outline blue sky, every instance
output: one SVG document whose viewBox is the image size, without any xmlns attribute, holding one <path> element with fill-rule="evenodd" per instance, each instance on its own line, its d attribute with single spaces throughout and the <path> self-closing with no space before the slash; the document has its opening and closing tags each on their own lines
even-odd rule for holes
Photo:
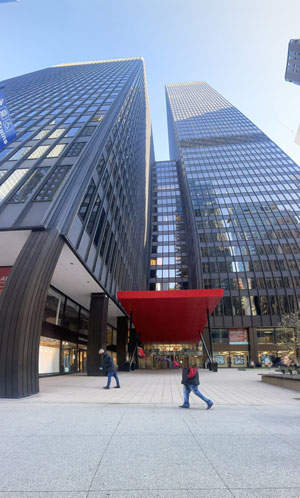
<svg viewBox="0 0 300 498">
<path fill-rule="evenodd" d="M 300 0 L 90 0 L 20 0 L 19 2 L 0 4 L 2 51 L 1 57 L 0 80 L 61 63 L 127 57 L 141 56 L 145 58 L 155 146 L 156 160 L 168 159 L 168 147 L 164 87 L 165 83 L 205 80 L 244 113 L 279 145 L 300 165 L 300 147 L 293 143 L 300 121 L 300 87 L 284 81 L 288 43 L 291 38 L 300 38 Z"/>
</svg>

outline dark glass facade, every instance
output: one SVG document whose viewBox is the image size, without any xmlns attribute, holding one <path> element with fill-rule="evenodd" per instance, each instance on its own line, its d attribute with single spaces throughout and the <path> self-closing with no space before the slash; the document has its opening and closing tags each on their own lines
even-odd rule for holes
<svg viewBox="0 0 300 498">
<path fill-rule="evenodd" d="M 214 339 L 230 342 L 227 338 L 233 330 L 243 326 L 248 332 L 253 346 L 257 347 L 256 327 L 278 326 L 281 315 L 299 311 L 300 277 L 300 169 L 292 160 L 249 120 L 205 82 L 170 85 L 166 86 L 170 152 L 171 159 L 177 161 L 181 168 L 182 190 L 186 199 L 185 203 L 192 219 L 194 237 L 191 241 L 195 257 L 194 272 L 197 276 L 197 288 L 224 288 L 224 297 L 213 314 L 212 326 L 222 332 Z M 257 352 L 249 355 L 257 357 Z"/>
<path fill-rule="evenodd" d="M 178 177 L 177 172 L 177 164 L 175 161 L 155 162 L 152 167 L 152 241 L 150 273 L 150 290 L 165 290 L 186 289 L 189 287 L 188 271 L 188 264 L 185 226 L 183 216 L 183 211 Z"/>
<path fill-rule="evenodd" d="M 137 58 L 108 61 L 68 64 L 42 70 L 3 82 L 5 97 L 18 134 L 15 140 L 0 152 L 0 230 L 6 242 L 1 245 L 0 266 L 11 270 L 0 301 L 0 345 L 5 344 L 0 370 L 0 397 L 21 397 L 37 392 L 38 339 L 42 333 L 44 361 L 51 356 L 54 362 L 45 367 L 45 373 L 59 369 L 68 373 L 84 368 L 89 351 L 87 370 L 90 375 L 99 374 L 97 350 L 101 346 L 107 347 L 120 364 L 128 359 L 129 346 L 127 317 L 116 301 L 117 290 L 161 290 L 207 288 L 223 288 L 224 296 L 211 319 L 213 352 L 220 365 L 244 365 L 251 359 L 262 361 L 271 353 L 279 354 L 280 319 L 283 314 L 299 310 L 298 299 L 300 292 L 300 169 L 292 160 L 249 120 L 205 82 L 170 85 L 166 87 L 170 154 L 171 160 L 155 162 L 151 132 L 144 61 Z M 21 360 L 13 370 L 14 359 L 20 348 L 24 352 Z M 9 258 L 5 244 L 18 247 Z M 186 345 L 176 351 L 195 350 Z M 23 344 L 33 344 L 30 354 Z M 132 334 L 130 345 L 136 340 Z"/>
<path fill-rule="evenodd" d="M 140 58 L 60 65 L 4 81 L 1 85 L 17 132 L 16 139 L 0 152 L 0 230 L 3 239 L 0 250 L 0 266 L 11 269 L 0 300 L 0 343 L 1 355 L 0 378 L 0 397 L 22 397 L 38 392 L 38 366 L 40 356 L 40 374 L 71 373 L 87 370 L 88 375 L 100 375 L 98 348 L 107 348 L 116 361 L 117 347 L 117 328 L 119 339 L 119 367 L 123 365 L 128 355 L 127 317 L 116 300 L 118 290 L 147 289 L 148 281 L 150 224 L 148 218 L 150 161 L 154 160 L 144 61 Z M 51 296 L 50 284 L 64 297 Z M 12 255 L 7 254 L 6 243 L 12 246 Z"/>
<path fill-rule="evenodd" d="M 148 262 L 149 253 L 145 243 L 145 235 L 147 228 L 147 196 L 150 150 L 150 124 L 145 83 L 144 64 L 141 58 L 89 63 L 68 64 L 39 71 L 3 82 L 6 99 L 17 131 L 17 139 L 0 153 L 0 228 L 18 229 L 30 226 L 57 227 L 110 295 L 115 296 L 117 289 L 131 289 L 146 288 L 147 280 L 144 269 Z"/>
</svg>

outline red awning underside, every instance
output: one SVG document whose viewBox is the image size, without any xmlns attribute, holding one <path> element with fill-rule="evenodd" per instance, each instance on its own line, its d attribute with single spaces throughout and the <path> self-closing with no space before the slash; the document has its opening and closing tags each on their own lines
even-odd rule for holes
<svg viewBox="0 0 300 498">
<path fill-rule="evenodd" d="M 132 321 L 137 331 L 140 335 L 140 339 L 142 343 L 171 343 L 194 342 L 199 341 L 199 331 L 202 335 L 207 321 L 207 308 L 211 314 L 223 295 L 223 289 L 209 289 L 207 290 L 193 290 L 118 292 L 118 299 L 129 315 L 132 313 Z"/>
</svg>

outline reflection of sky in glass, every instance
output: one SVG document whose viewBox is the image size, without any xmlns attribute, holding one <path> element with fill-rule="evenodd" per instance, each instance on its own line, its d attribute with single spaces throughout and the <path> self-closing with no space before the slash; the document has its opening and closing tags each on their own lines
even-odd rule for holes
<svg viewBox="0 0 300 498">
<path fill-rule="evenodd" d="M 31 148 L 32 147 L 22 147 L 9 159 L 12 160 L 18 160 L 24 156 Z"/>
<path fill-rule="evenodd" d="M 0 152 L 0 159 L 4 157 L 10 152 L 11 152 L 12 149 L 11 148 L 7 148 L 1 151 Z"/>
</svg>

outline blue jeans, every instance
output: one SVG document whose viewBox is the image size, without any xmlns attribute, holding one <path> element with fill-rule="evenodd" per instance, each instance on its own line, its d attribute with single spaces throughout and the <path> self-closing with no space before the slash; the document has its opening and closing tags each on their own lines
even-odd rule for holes
<svg viewBox="0 0 300 498">
<path fill-rule="evenodd" d="M 119 386 L 120 385 L 118 376 L 116 372 L 108 372 L 107 376 L 108 378 L 107 382 L 107 386 L 105 387 L 110 387 L 111 379 L 113 377 L 115 378 L 117 386 Z"/>
<path fill-rule="evenodd" d="M 193 392 L 193 393 L 207 403 L 210 403 L 211 401 L 211 400 L 207 398 L 199 391 L 198 386 L 194 385 L 183 385 L 184 403 L 189 404 L 189 395 L 192 390 Z"/>
</svg>

